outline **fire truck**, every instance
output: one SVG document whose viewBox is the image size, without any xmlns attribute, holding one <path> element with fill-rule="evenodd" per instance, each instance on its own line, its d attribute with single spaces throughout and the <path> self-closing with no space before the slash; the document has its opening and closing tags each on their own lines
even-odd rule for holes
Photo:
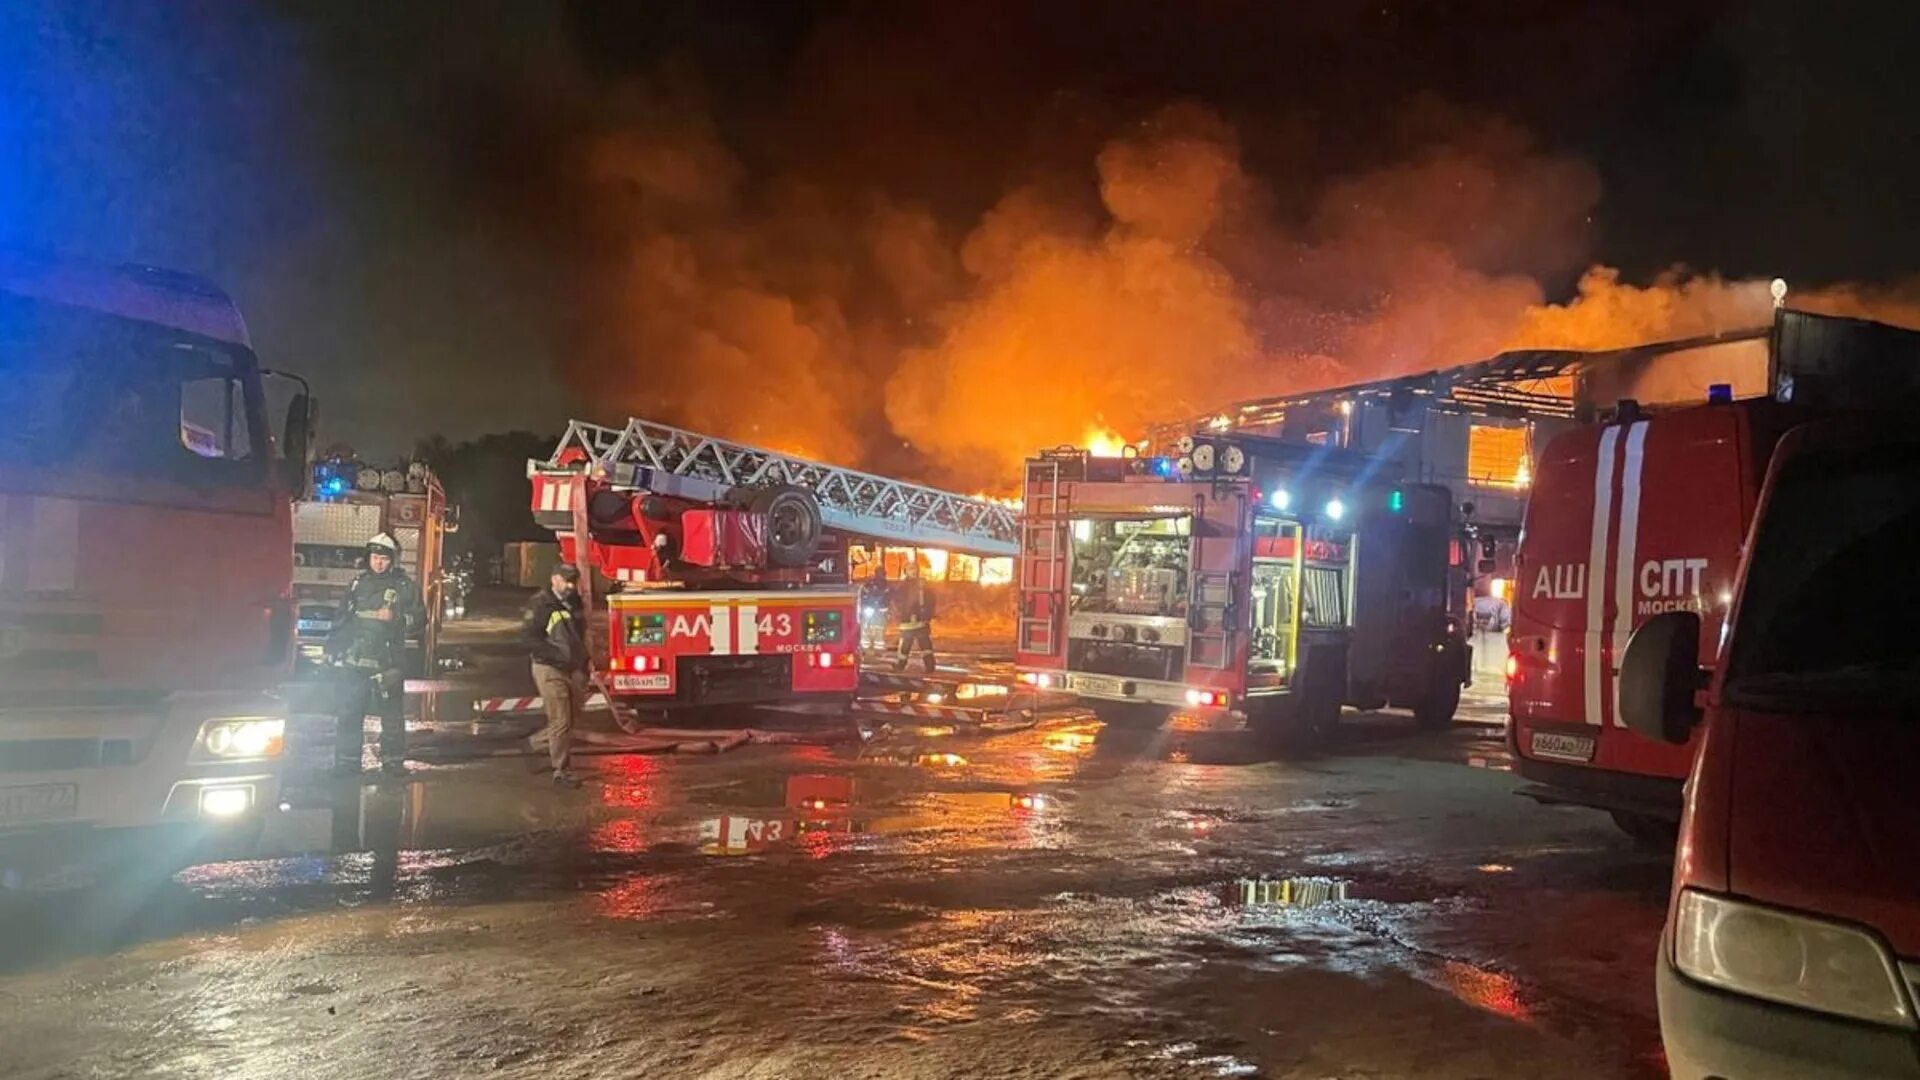
<svg viewBox="0 0 1920 1080">
<path fill-rule="evenodd" d="M 93 266 L 48 258 L 0 254 L 0 508 L 0 866 L 35 845 L 64 857 L 79 834 L 176 825 L 195 837 L 261 818 L 279 805 L 280 762 L 288 713 L 282 690 L 293 661 L 290 504 L 303 483 L 309 411 L 304 393 L 294 398 L 280 439 L 269 428 L 262 376 L 240 313 L 221 290 L 199 278 L 151 268 Z"/>
<path fill-rule="evenodd" d="M 433 671 L 443 610 L 441 599 L 444 535 L 457 529 L 457 521 L 436 475 L 421 461 L 387 468 L 358 460 L 335 460 L 316 463 L 308 497 L 293 507 L 294 559 L 293 576 L 299 646 L 303 659 L 318 661 L 355 576 L 364 568 L 367 542 L 380 532 L 392 535 L 401 548 L 400 565 L 422 588 L 426 623 L 408 641 L 408 671 L 421 676 Z"/>
<path fill-rule="evenodd" d="M 529 462 L 533 516 L 555 532 L 566 561 L 599 574 L 609 587 L 606 682 L 625 724 L 674 709 L 712 705 L 850 702 L 859 680 L 859 620 L 846 557 L 850 538 L 1006 557 L 1017 551 L 1016 515 L 1006 506 L 634 418 L 622 429 L 574 421 L 549 459 Z"/>
<path fill-rule="evenodd" d="M 1920 333 L 1868 322 L 1782 309 L 1759 350 L 1745 353 L 1735 367 L 1710 367 L 1713 357 L 1663 352 L 1700 378 L 1704 370 L 1715 380 L 1706 403 L 1655 410 L 1621 399 L 1608 418 L 1558 435 L 1541 452 L 1518 559 L 1508 670 L 1511 719 L 1508 735 L 1518 772 L 1532 784 L 1522 792 L 1545 802 L 1581 804 L 1607 810 L 1622 829 L 1644 844 L 1670 845 L 1682 808 L 1682 788 L 1695 756 L 1697 736 L 1672 743 L 1646 738 L 1625 727 L 1618 709 L 1620 664 L 1634 630 L 1658 614 L 1679 611 L 1699 615 L 1698 654 L 1708 666 L 1716 655 L 1734 597 L 1736 576 L 1774 450 L 1792 429 L 1822 416 L 1866 412 L 1913 400 L 1920 377 Z M 1766 387 L 1763 393 L 1736 399 L 1734 386 Z M 1650 371 L 1659 356 L 1635 360 Z"/>
<path fill-rule="evenodd" d="M 1410 708 L 1423 726 L 1444 726 L 1454 713 L 1471 665 L 1448 574 L 1458 542 L 1451 497 L 1442 486 L 1396 482 L 1391 463 L 1364 453 L 1241 434 L 1183 435 L 1166 456 L 1099 457 L 1072 447 L 1046 452 L 1027 462 L 1020 561 L 1017 665 L 1022 682 L 1078 694 L 1102 714 L 1157 718 L 1173 710 L 1235 711 L 1281 742 L 1308 745 L 1338 722 L 1342 706 Z"/>
</svg>

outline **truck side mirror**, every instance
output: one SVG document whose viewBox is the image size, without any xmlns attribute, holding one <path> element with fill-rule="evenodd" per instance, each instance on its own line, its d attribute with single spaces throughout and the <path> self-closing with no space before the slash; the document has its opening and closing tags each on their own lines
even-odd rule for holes
<svg viewBox="0 0 1920 1080">
<path fill-rule="evenodd" d="M 1633 632 L 1621 664 L 1618 709 L 1625 726 L 1646 738 L 1674 744 L 1684 744 L 1702 715 L 1695 703 L 1695 694 L 1705 683 L 1699 655 L 1700 618 L 1697 613 L 1676 611 L 1657 614 Z"/>
</svg>

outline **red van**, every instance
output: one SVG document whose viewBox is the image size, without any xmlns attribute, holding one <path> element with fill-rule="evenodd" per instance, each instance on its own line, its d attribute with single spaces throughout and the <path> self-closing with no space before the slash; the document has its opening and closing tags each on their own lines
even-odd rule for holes
<svg viewBox="0 0 1920 1080">
<path fill-rule="evenodd" d="M 1727 613 L 1739 557 L 1770 457 L 1785 430 L 1808 417 L 1806 411 L 1765 398 L 1639 415 L 1629 407 L 1617 422 L 1575 428 L 1552 440 L 1540 454 L 1517 557 L 1509 648 L 1510 745 L 1518 772 L 1532 784 L 1523 792 L 1543 801 L 1586 805 L 1608 810 L 1623 829 L 1645 843 L 1669 847 L 1681 812 L 1681 786 L 1693 759 L 1692 743 L 1666 744 L 1637 735 L 1622 724 L 1617 709 L 1619 662 L 1634 629 L 1660 613 L 1689 612 L 1697 623 L 1701 656 L 1713 657 Z"/>
<path fill-rule="evenodd" d="M 1632 635 L 1619 676 L 1620 715 L 1635 735 L 1679 755 L 1699 746 L 1686 791 L 1672 895 L 1658 963 L 1659 1012 L 1674 1077 L 1920 1077 L 1920 720 L 1920 434 L 1854 418 L 1800 426 L 1779 442 L 1758 504 L 1725 635 L 1712 633 L 1718 611 L 1675 610 L 1654 614 Z"/>
</svg>

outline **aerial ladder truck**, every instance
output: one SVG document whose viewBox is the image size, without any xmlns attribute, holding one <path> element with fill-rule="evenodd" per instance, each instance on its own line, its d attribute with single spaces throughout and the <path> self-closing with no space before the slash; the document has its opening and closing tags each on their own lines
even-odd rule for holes
<svg viewBox="0 0 1920 1080">
<path fill-rule="evenodd" d="M 941 549 L 987 557 L 1016 556 L 1019 544 L 1017 513 L 1007 506 L 635 418 L 617 429 L 574 420 L 549 458 L 528 462 L 534 518 L 556 534 L 564 560 L 582 568 L 582 585 L 591 586 L 595 572 L 608 584 L 606 665 L 601 678 L 620 715 L 646 721 L 672 710 L 718 705 L 844 704 L 856 696 L 860 675 L 858 607 L 848 560 L 848 541 Z"/>
</svg>

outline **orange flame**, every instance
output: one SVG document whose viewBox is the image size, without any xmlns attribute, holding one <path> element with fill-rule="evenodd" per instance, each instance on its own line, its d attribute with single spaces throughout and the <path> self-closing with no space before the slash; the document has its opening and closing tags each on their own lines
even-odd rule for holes
<svg viewBox="0 0 1920 1080">
<path fill-rule="evenodd" d="M 1086 448 L 1092 456 L 1103 457 L 1121 457 L 1129 444 L 1121 435 L 1098 421 L 1089 425 L 1083 437 Z"/>
</svg>

